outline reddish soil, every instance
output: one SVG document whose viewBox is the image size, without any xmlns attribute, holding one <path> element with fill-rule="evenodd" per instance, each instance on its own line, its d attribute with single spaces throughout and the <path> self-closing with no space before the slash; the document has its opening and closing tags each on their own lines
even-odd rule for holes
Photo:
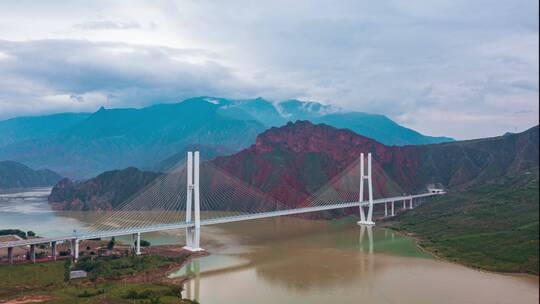
<svg viewBox="0 0 540 304">
<path fill-rule="evenodd" d="M 54 299 L 54 297 L 46 295 L 27 295 L 18 298 L 12 299 L 5 301 L 0 301 L 1 304 L 16 304 L 35 303 L 39 303 L 47 301 L 50 301 Z"/>
</svg>

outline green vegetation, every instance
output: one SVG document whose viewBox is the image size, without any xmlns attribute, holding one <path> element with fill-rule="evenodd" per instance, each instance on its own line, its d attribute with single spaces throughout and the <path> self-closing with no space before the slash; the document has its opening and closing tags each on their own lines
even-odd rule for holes
<svg viewBox="0 0 540 304">
<path fill-rule="evenodd" d="M 71 259 L 66 259 L 64 263 L 64 280 L 65 282 L 69 281 L 70 277 L 71 265 Z"/>
<path fill-rule="evenodd" d="M 88 278 L 64 281 L 69 274 L 71 263 L 67 261 L 9 266 L 0 266 L 0 275 L 3 279 L 0 283 L 0 299 L 8 299 L 23 296 L 49 296 L 51 300 L 46 303 L 164 303 L 188 304 L 193 302 L 181 299 L 181 285 L 161 283 L 154 279 L 130 280 L 116 280 L 120 277 L 129 279 L 133 275 L 143 275 L 147 272 L 166 266 L 184 261 L 182 257 L 142 256 L 144 257 L 129 256 L 127 257 L 117 257 L 83 258 L 75 265 L 71 269 L 83 269 L 88 271 Z"/>
<path fill-rule="evenodd" d="M 27 233 L 18 229 L 2 229 L 4 230 L 0 230 L 0 236 L 9 235 L 16 235 L 24 239 L 28 238 L 27 237 Z"/>
<path fill-rule="evenodd" d="M 520 175 L 455 192 L 451 192 L 419 207 L 402 214 L 390 225 L 395 229 L 411 232 L 420 237 L 420 245 L 440 256 L 475 267 L 493 271 L 510 272 L 522 272 L 539 274 L 539 198 L 538 168 L 532 172 L 527 172 Z"/>
<path fill-rule="evenodd" d="M 115 242 L 115 237 L 112 237 L 109 242 L 108 241 L 107 248 L 108 250 L 112 250 L 114 248 Z"/>
<path fill-rule="evenodd" d="M 88 272 L 89 276 L 95 276 L 96 278 L 111 279 L 118 279 L 124 276 L 147 272 L 148 271 L 157 269 L 168 265 L 172 263 L 180 263 L 183 258 L 171 257 L 166 257 L 154 255 L 147 256 L 141 256 L 113 257 L 115 256 L 94 258 L 90 257 L 82 257 L 77 263 L 74 268 Z"/>
</svg>

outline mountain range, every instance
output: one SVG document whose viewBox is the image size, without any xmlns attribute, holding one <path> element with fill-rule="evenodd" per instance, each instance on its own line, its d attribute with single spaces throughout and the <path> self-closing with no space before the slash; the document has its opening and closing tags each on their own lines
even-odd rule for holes
<svg viewBox="0 0 540 304">
<path fill-rule="evenodd" d="M 452 141 L 451 138 L 426 136 L 397 124 L 385 116 L 358 112 L 346 112 L 321 103 L 290 100 L 274 103 L 260 98 L 248 100 L 234 100 L 210 97 L 196 97 L 179 103 L 159 104 L 139 109 L 100 109 L 94 113 L 63 113 L 43 116 L 21 117 L 0 121 L 0 159 L 17 161 L 39 168 L 46 167 L 73 178 L 87 178 L 104 171 L 132 166 L 143 168 L 164 169 L 167 164 L 178 157 L 178 153 L 192 146 L 204 147 L 209 156 L 226 155 L 247 147 L 255 140 L 257 135 L 269 127 L 281 126 L 289 121 L 308 119 L 316 123 L 321 122 L 340 128 L 346 128 L 388 145 L 425 144 Z"/>
<path fill-rule="evenodd" d="M 502 178 L 523 174 L 538 168 L 539 131 L 537 126 L 522 133 L 491 138 L 429 145 L 406 146 L 402 147 L 384 145 L 374 140 L 345 129 L 339 129 L 323 124 L 316 124 L 306 121 L 297 121 L 278 128 L 271 128 L 257 136 L 255 144 L 229 156 L 220 156 L 210 161 L 215 166 L 238 178 L 253 187 L 292 207 L 298 207 L 309 197 L 359 158 L 360 153 L 372 152 L 374 160 L 374 184 L 375 196 L 391 196 L 424 191 L 429 184 L 438 184 L 453 191 L 477 185 L 494 182 Z M 73 189 L 61 195 L 51 196 L 50 202 L 71 202 L 84 196 L 69 194 L 85 192 L 88 185 L 84 183 L 69 183 L 60 183 L 53 189 L 53 194 L 57 193 L 56 188 L 63 188 L 67 184 Z M 96 177 L 97 181 L 89 180 L 90 184 L 104 184 L 116 174 L 126 176 L 121 170 Z M 138 171 L 133 171 L 133 176 L 144 175 L 156 178 L 155 173 Z M 124 198 L 136 191 L 129 182 L 132 191 L 125 192 Z M 99 201 L 100 192 L 95 190 L 92 194 Z"/>
<path fill-rule="evenodd" d="M 12 161 L 0 161 L 0 189 L 20 188 L 35 187 L 52 186 L 62 178 L 59 174 L 50 170 L 46 169 L 34 170 L 20 163 Z"/>
<path fill-rule="evenodd" d="M 393 196 L 424 191 L 429 184 L 438 184 L 453 190 L 491 182 L 503 177 L 521 174 L 538 167 L 539 134 L 537 126 L 518 134 L 483 139 L 436 144 L 398 147 L 384 145 L 374 140 L 345 129 L 339 129 L 323 124 L 316 125 L 306 121 L 298 121 L 279 128 L 271 128 L 258 136 L 255 144 L 235 154 L 216 158 L 213 162 L 218 166 L 247 183 L 294 207 L 298 207 L 306 198 L 359 158 L 360 153 L 372 152 L 374 160 L 374 188 L 376 196 Z"/>
</svg>

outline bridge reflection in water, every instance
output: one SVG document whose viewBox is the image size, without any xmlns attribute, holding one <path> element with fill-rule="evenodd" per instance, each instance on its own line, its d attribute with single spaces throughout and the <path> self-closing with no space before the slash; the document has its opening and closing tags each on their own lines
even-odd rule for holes
<svg viewBox="0 0 540 304">
<path fill-rule="evenodd" d="M 183 288 L 185 293 L 183 296 L 184 299 L 188 299 L 196 302 L 200 302 L 200 262 L 199 257 L 191 260 L 185 267 L 185 276 L 190 279 L 186 283 L 185 281 Z"/>
<path fill-rule="evenodd" d="M 205 257 L 191 259 L 183 268 L 180 274 L 188 279 L 183 284 L 182 298 L 201 303 L 201 289 L 204 288 L 204 279 L 201 284 L 201 279 L 208 278 L 217 275 L 226 275 L 238 271 L 242 271 L 249 267 L 257 267 L 251 263 L 216 269 L 204 269 L 201 272 L 201 260 Z M 362 294 L 372 296 L 374 288 L 372 278 L 375 274 L 375 249 L 373 233 L 373 227 L 362 225 L 358 231 L 358 249 L 361 254 L 358 263 L 358 269 L 364 279 L 362 283 L 358 286 Z M 388 241 L 392 243 L 395 241 L 395 232 L 384 229 L 384 242 Z"/>
</svg>

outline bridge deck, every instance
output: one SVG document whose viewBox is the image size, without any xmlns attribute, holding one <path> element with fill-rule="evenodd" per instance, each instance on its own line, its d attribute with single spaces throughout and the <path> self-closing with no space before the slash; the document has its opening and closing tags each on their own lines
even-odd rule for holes
<svg viewBox="0 0 540 304">
<path fill-rule="evenodd" d="M 89 232 L 66 236 L 36 238 L 32 239 L 4 242 L 0 242 L 0 248 L 25 246 L 70 240 L 76 239 L 80 240 L 118 236 L 129 235 L 137 233 L 144 233 L 185 228 L 195 226 L 194 222 L 179 222 L 171 224 L 161 224 L 145 227 L 137 227 L 98 232 Z M 262 213 L 240 215 L 211 219 L 201 220 L 201 226 L 250 220 L 273 217 L 300 214 L 328 210 L 363 206 L 367 206 L 368 202 L 358 203 L 360 202 L 350 202 L 346 203 L 330 204 L 320 206 L 281 210 Z M 373 204 L 379 204 L 391 202 L 408 200 L 416 198 L 426 197 L 444 194 L 444 192 L 438 193 L 430 193 L 377 199 L 373 201 Z"/>
</svg>

